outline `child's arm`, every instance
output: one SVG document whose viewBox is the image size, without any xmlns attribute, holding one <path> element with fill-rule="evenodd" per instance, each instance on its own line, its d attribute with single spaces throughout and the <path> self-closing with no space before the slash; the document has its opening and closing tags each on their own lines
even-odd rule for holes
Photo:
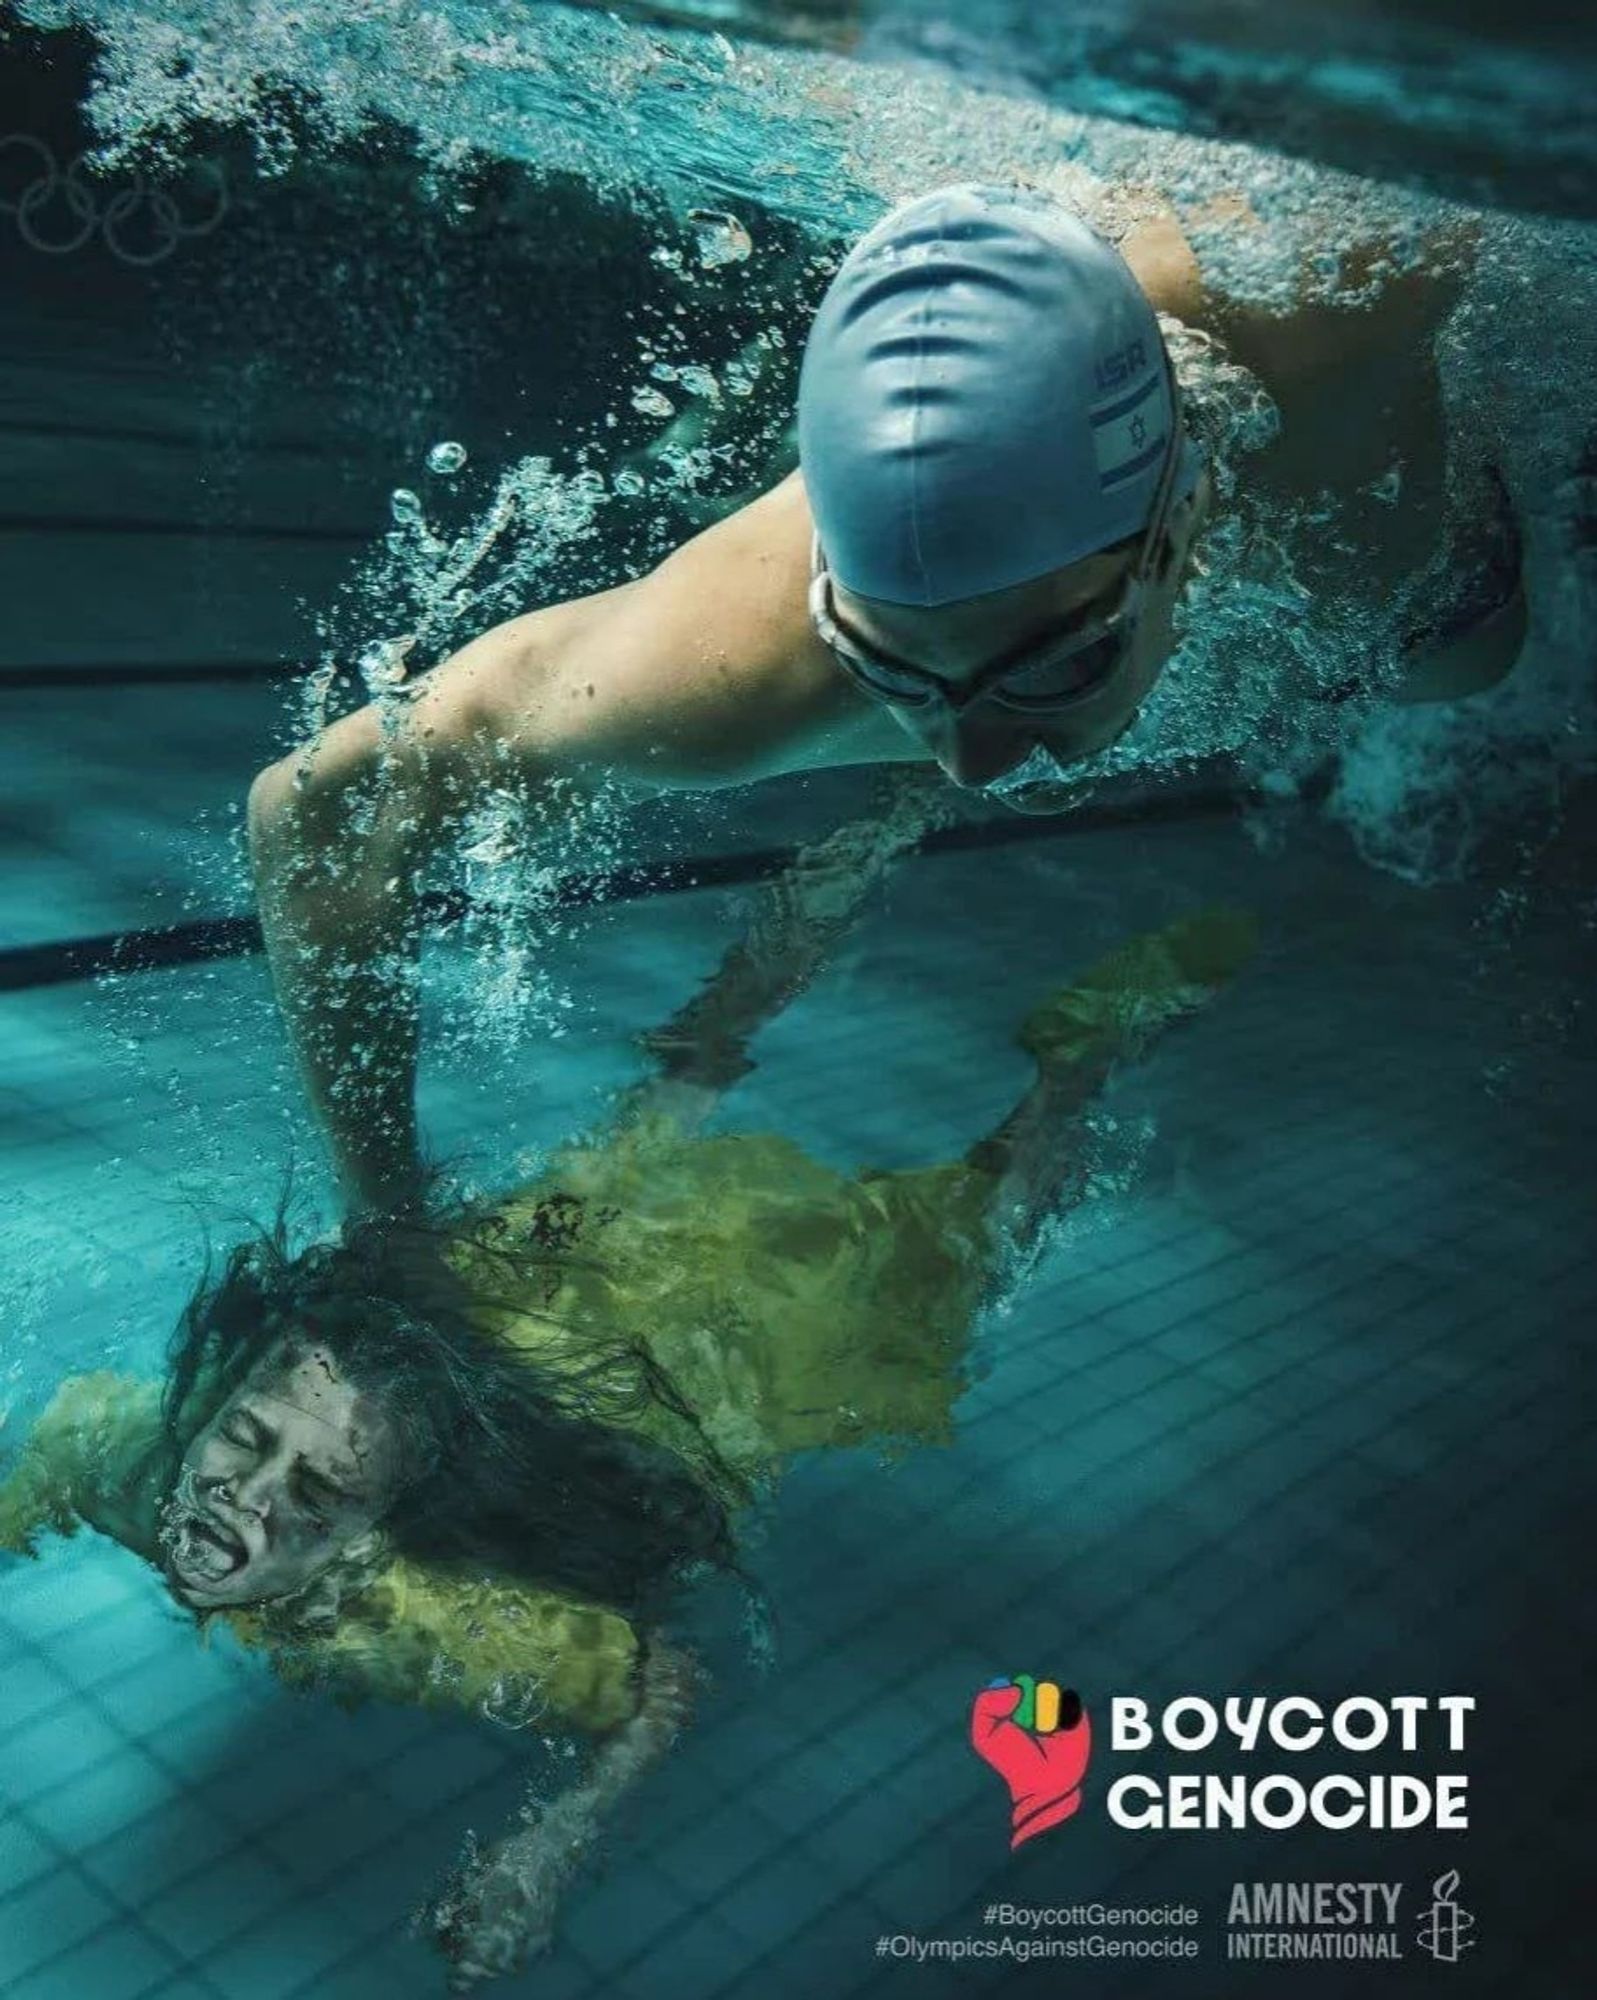
<svg viewBox="0 0 1597 2000">
<path fill-rule="evenodd" d="M 159 1437 L 159 1384 L 104 1370 L 66 1379 L 42 1413 L 8 1473 L 0 1483 L 0 1549 L 36 1557 L 38 1538 L 48 1530 L 71 1536 L 83 1521 L 148 1555 L 140 1476 Z"/>
<path fill-rule="evenodd" d="M 637 1713 L 600 1743 L 585 1777 L 534 1815 L 531 1801 L 514 1827 L 481 1853 L 471 1852 L 427 1912 L 441 1950 L 453 1963 L 449 1990 L 461 1993 L 517 1968 L 549 1943 L 562 1897 L 602 1833 L 606 1819 L 633 1784 L 661 1759 L 690 1715 L 695 1672 L 691 1657 L 654 1643 L 641 1660 Z"/>
<path fill-rule="evenodd" d="M 1011 1246 L 1026 1251 L 1036 1243 L 1045 1221 L 1076 1205 L 1087 1193 L 1090 1134 L 1086 1121 L 1091 1106 L 1120 1063 L 1139 1057 L 1170 1028 L 1193 1015 L 1241 971 L 1257 948 L 1256 926 L 1247 913 L 1214 907 L 1132 940 L 1109 954 L 1030 1014 L 1018 1038 L 1039 1064 L 1037 1080 L 996 1131 L 971 1149 L 966 1161 L 994 1176 L 993 1219 Z"/>
<path fill-rule="evenodd" d="M 602 1831 L 604 1817 L 633 1781 L 660 1758 L 686 1713 L 692 1675 L 686 1658 L 639 1634 L 620 1613 L 554 1591 L 506 1581 L 473 1578 L 399 1559 L 342 1611 L 337 1628 L 328 1635 L 280 1636 L 259 1611 L 233 1611 L 227 1621 L 244 1642 L 266 1648 L 281 1679 L 354 1703 L 368 1697 L 486 1716 L 508 1725 L 585 1736 L 595 1743 L 586 1777 L 550 1804 L 533 1794 L 513 1824 L 485 1849 L 472 1848 L 426 1913 L 441 1950 L 455 1963 L 456 1990 L 463 1990 L 547 1944 L 562 1891 Z"/>
<path fill-rule="evenodd" d="M 68 1382 L 47 1407 L 0 1486 L 0 1550 L 36 1558 L 38 1538 L 47 1531 L 68 1535 L 74 1533 L 81 1519 L 75 1500 L 81 1473 L 80 1456 L 72 1447 L 71 1435 L 55 1421 L 64 1393 L 74 1385 Z"/>
</svg>

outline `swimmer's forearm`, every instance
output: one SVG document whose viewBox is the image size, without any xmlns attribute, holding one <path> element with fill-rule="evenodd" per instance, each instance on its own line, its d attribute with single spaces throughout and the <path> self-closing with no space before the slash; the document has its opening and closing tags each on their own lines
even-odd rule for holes
<svg viewBox="0 0 1597 2000">
<path fill-rule="evenodd" d="M 487 785 L 534 787 L 568 769 L 570 743 L 552 723 L 548 693 L 581 603 L 526 614 L 480 636 L 391 702 L 374 704 L 335 722 L 306 747 L 262 772 L 250 794 L 250 849 L 261 921 L 281 1009 L 311 1102 L 325 1130 L 342 1186 L 354 1208 L 388 1213 L 414 1205 L 424 1181 L 414 1102 L 418 1049 L 417 968 L 422 940 L 422 880 L 433 858 L 451 852 L 455 836 Z"/>
<path fill-rule="evenodd" d="M 407 1207 L 419 1192 L 422 1175 L 414 1103 L 418 1035 L 414 977 L 420 942 L 419 831 L 391 799 L 368 799 L 364 815 L 352 809 L 363 802 L 340 793 L 336 805 L 303 781 L 303 760 L 286 760 L 258 778 L 250 796 L 250 843 L 258 906 L 278 1001 L 312 1106 L 324 1128 L 344 1194 L 353 1208 L 386 1211 Z"/>
<path fill-rule="evenodd" d="M 872 811 L 799 852 L 790 866 L 756 894 L 746 935 L 728 949 L 712 979 L 664 1025 L 645 1034 L 642 1045 L 660 1062 L 662 1077 L 649 1080 L 636 1095 L 638 1101 L 669 1103 L 673 1087 L 695 1086 L 704 1092 L 703 1116 L 713 1109 L 715 1096 L 753 1066 L 746 1047 L 756 1032 L 808 987 L 852 929 L 874 891 L 900 858 L 950 813 L 947 783 L 929 781 L 924 773 L 898 771 L 879 786 Z"/>
</svg>

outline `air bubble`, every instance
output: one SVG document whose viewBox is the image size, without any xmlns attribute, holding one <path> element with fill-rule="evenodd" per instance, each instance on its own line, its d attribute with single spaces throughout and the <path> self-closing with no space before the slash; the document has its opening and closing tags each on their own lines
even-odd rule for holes
<svg viewBox="0 0 1597 2000">
<path fill-rule="evenodd" d="M 656 389 L 645 387 L 636 390 L 631 399 L 632 407 L 640 413 L 665 418 L 675 414 L 675 406 L 669 399 Z"/>
<path fill-rule="evenodd" d="M 457 441 L 440 441 L 430 449 L 426 458 L 426 464 L 429 471 L 439 476 L 449 476 L 458 472 L 466 464 L 468 455 L 465 447 Z"/>
<path fill-rule="evenodd" d="M 374 696 L 390 691 L 405 682 L 407 657 L 415 641 L 413 634 L 375 642 L 359 657 L 358 668 L 363 683 Z"/>
<path fill-rule="evenodd" d="M 632 469 L 625 469 L 616 473 L 614 479 L 615 490 L 623 495 L 634 496 L 645 493 L 647 483 L 642 475 Z"/>
<path fill-rule="evenodd" d="M 510 1729 L 517 1730 L 529 1727 L 546 1712 L 547 1702 L 537 1681 L 530 1676 L 512 1674 L 494 1680 L 482 1704 L 482 1714 L 488 1719 Z"/>
<path fill-rule="evenodd" d="M 708 270 L 746 261 L 752 253 L 752 239 L 746 227 L 733 215 L 716 211 L 695 209 L 689 211 L 687 219 L 694 231 L 700 269 Z"/>
<path fill-rule="evenodd" d="M 393 491 L 390 498 L 391 513 L 395 522 L 403 526 L 419 525 L 423 520 L 423 507 L 418 495 L 410 489 L 400 488 Z"/>
<path fill-rule="evenodd" d="M 1400 498 L 1402 479 L 1401 467 L 1394 464 L 1387 472 L 1372 482 L 1368 489 L 1372 497 L 1385 505 L 1394 506 Z"/>
</svg>

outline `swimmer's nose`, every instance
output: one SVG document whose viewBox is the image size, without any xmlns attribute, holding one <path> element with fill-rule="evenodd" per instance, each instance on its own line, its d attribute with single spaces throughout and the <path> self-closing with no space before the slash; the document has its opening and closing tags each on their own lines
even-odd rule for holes
<svg viewBox="0 0 1597 2000">
<path fill-rule="evenodd" d="M 946 775 L 958 786 L 980 789 L 1019 767 L 1031 754 L 1034 746 L 1031 740 L 958 717 L 948 721 L 934 750 Z"/>
</svg>

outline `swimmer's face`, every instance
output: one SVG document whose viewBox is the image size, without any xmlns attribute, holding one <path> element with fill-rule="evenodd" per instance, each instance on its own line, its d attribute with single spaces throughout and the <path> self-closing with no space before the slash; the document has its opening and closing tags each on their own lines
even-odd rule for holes
<svg viewBox="0 0 1597 2000">
<path fill-rule="evenodd" d="M 1207 518 L 1213 490 L 1207 467 L 1193 492 L 1170 512 L 1163 558 L 1149 584 L 1133 638 L 1116 670 L 1102 686 L 1059 714 L 1026 714 L 983 699 L 957 711 L 938 704 L 891 706 L 896 718 L 961 788 L 980 789 L 1006 777 L 1043 751 L 1038 763 L 1068 766 L 1099 755 L 1129 730 L 1174 649 L 1173 617 L 1195 540 Z M 833 587 L 838 619 L 879 650 L 960 684 L 1000 657 L 1022 653 L 1117 602 L 1140 546 L 1134 542 L 1080 561 L 1009 590 L 934 608 L 891 605 Z M 1066 778 L 994 795 L 1019 812 L 1057 812 L 1072 803 L 1078 789 Z"/>
<path fill-rule="evenodd" d="M 295 1592 L 383 1517 L 395 1496 L 399 1461 L 395 1441 L 370 1398 L 353 1389 L 324 1349 L 306 1340 L 281 1342 L 267 1352 L 189 1446 L 163 1519 L 163 1568 L 173 1594 L 198 1610 L 263 1601 Z"/>
</svg>

